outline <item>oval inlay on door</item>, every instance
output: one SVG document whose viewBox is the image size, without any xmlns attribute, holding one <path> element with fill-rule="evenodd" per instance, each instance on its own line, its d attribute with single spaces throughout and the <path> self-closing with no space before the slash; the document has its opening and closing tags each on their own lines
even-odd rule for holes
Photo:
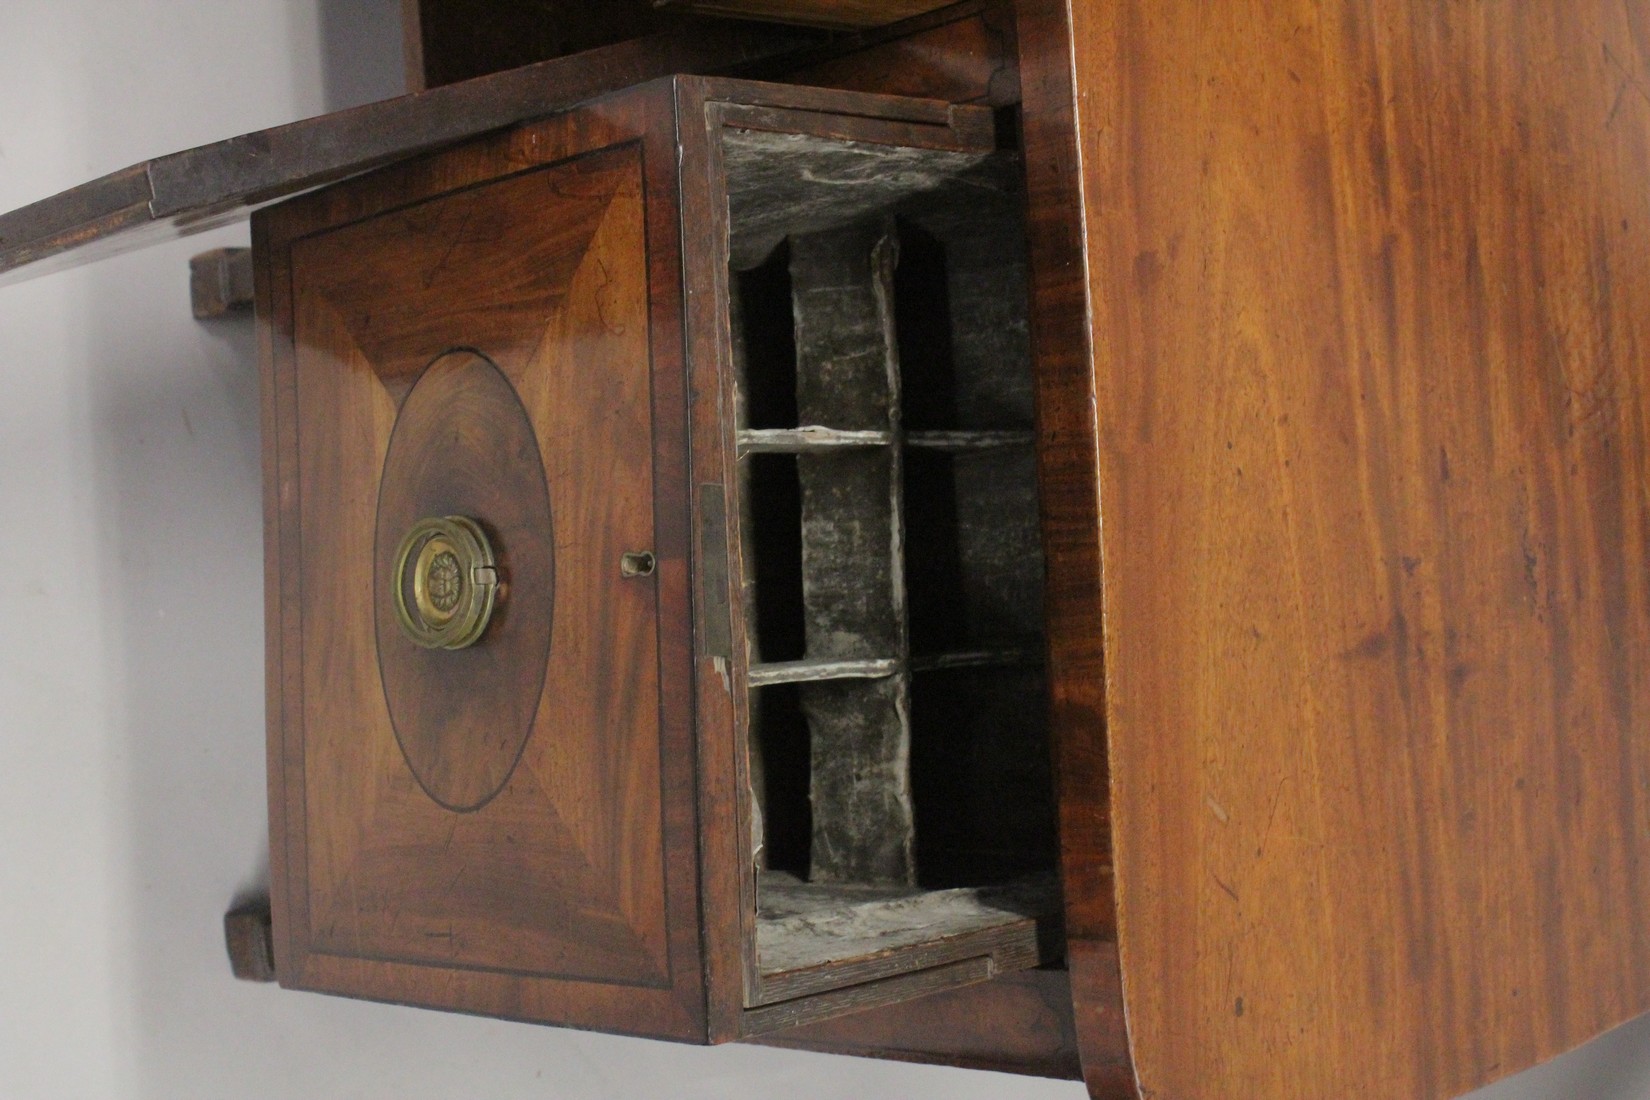
<svg viewBox="0 0 1650 1100">
<path fill-rule="evenodd" d="M 395 734 L 411 770 L 432 800 L 457 813 L 480 809 L 503 788 L 520 758 L 539 708 L 550 649 L 554 587 L 552 520 L 545 472 L 534 429 L 513 387 L 494 363 L 473 349 L 452 349 L 431 362 L 403 402 L 386 457 L 378 502 L 375 549 L 377 645 L 382 684 Z M 399 626 L 393 598 L 396 557 L 404 535 L 430 515 L 471 517 L 485 532 L 496 553 L 499 583 L 496 607 L 479 640 L 462 650 L 424 648 L 414 643 Z"/>
</svg>

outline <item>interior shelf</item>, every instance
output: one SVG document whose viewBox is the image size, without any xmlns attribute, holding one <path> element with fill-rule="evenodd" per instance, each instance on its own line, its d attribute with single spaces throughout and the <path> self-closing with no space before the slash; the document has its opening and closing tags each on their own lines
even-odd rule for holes
<svg viewBox="0 0 1650 1100">
<path fill-rule="evenodd" d="M 840 448 L 890 446 L 895 442 L 894 432 L 886 431 L 852 431 L 816 426 L 809 426 L 793 429 L 766 429 L 744 430 L 737 433 L 737 443 L 740 454 L 829 452 Z"/>
<path fill-rule="evenodd" d="M 896 657 L 853 660 L 809 659 L 751 665 L 747 674 L 747 684 L 753 688 L 783 684 L 845 679 L 874 679 L 897 675 L 907 671 L 918 672 L 966 668 L 1027 666 L 1040 668 L 1045 657 L 1041 643 L 914 656 L 909 661 Z"/>
<path fill-rule="evenodd" d="M 924 968 L 985 956 L 1003 971 L 1035 966 L 1042 956 L 1040 919 L 1059 904 L 1058 884 L 1052 875 L 999 886 L 934 890 L 871 886 L 824 886 L 804 882 L 780 871 L 761 876 L 756 948 L 772 999 L 784 1000 L 841 986 L 847 977 L 856 982 L 872 981 L 909 971 L 916 955 Z"/>
<path fill-rule="evenodd" d="M 747 675 L 747 682 L 752 688 L 782 684 L 847 679 L 874 679 L 895 675 L 902 671 L 903 663 L 897 658 L 861 660 L 803 660 L 753 665 Z"/>
<path fill-rule="evenodd" d="M 828 451 L 839 448 L 891 446 L 901 441 L 893 431 L 847 430 L 814 425 L 788 429 L 748 429 L 737 432 L 736 440 L 740 455 L 759 453 L 804 453 L 812 451 Z M 953 452 L 1033 447 L 1034 435 L 1028 431 L 1006 431 L 960 430 L 909 432 L 903 438 L 904 445 L 915 448 Z"/>
</svg>

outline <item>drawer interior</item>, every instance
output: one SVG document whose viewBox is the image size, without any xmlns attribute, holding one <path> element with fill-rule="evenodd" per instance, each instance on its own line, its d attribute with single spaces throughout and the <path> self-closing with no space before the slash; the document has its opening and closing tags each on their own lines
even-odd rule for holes
<svg viewBox="0 0 1650 1100">
<path fill-rule="evenodd" d="M 1012 156 L 875 145 L 793 134 L 729 130 L 723 136 L 729 204 L 729 276 L 737 487 L 737 554 L 744 646 L 739 658 L 754 907 L 746 1004 L 768 1005 L 915 972 L 972 963 L 971 981 L 1058 956 L 1055 812 L 1046 721 L 1042 596 L 1020 163 Z"/>
</svg>

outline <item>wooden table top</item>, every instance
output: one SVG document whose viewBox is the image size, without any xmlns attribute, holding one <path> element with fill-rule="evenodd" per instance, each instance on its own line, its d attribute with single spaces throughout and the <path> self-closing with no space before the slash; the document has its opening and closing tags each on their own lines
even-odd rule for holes
<svg viewBox="0 0 1650 1100">
<path fill-rule="evenodd" d="M 1125 0 L 1072 6 L 1092 314 L 1104 595 L 1105 720 L 1109 734 L 1118 938 L 1133 1057 L 1142 1095 L 1162 1099 L 1452 1096 L 1561 1052 L 1650 1006 L 1650 671 L 1650 407 L 1644 360 L 1650 333 L 1650 4 L 1272 0 Z"/>
</svg>

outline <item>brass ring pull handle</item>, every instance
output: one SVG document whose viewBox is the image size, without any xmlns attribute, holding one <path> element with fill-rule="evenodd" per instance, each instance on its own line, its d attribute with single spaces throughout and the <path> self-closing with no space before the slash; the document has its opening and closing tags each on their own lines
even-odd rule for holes
<svg viewBox="0 0 1650 1100">
<path fill-rule="evenodd" d="M 415 523 L 399 545 L 392 577 L 394 607 L 400 627 L 410 640 L 423 648 L 458 650 L 474 644 L 484 633 L 493 612 L 498 589 L 498 572 L 492 548 L 482 528 L 469 518 L 454 516 L 426 518 Z"/>
</svg>

